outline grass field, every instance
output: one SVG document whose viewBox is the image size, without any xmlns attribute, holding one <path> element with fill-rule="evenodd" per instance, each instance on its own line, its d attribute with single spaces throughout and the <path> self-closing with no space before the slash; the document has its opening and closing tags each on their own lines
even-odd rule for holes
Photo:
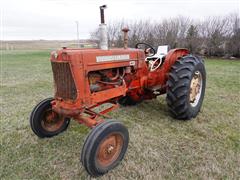
<svg viewBox="0 0 240 180">
<path fill-rule="evenodd" d="M 205 60 L 207 72 L 207 86 L 205 99 L 201 113 L 194 120 L 185 122 L 174 120 L 169 116 L 164 95 L 155 100 L 147 101 L 133 107 L 121 108 L 110 115 L 124 122 L 129 129 L 130 137 L 129 147 L 124 161 L 115 169 L 104 176 L 100 179 L 240 179 L 240 61 L 215 60 Z M 45 98 L 53 95 L 51 67 L 49 61 L 49 51 L 1 51 L 1 76 L 2 80 L 0 92 L 1 104 L 1 130 L 0 134 L 1 142 L 0 150 L 1 154 L 1 159 L 0 179 L 90 179 L 79 161 L 82 146 L 88 129 L 72 121 L 67 131 L 60 135 L 50 139 L 39 139 L 32 132 L 29 125 L 29 114 L 36 103 Z"/>
</svg>

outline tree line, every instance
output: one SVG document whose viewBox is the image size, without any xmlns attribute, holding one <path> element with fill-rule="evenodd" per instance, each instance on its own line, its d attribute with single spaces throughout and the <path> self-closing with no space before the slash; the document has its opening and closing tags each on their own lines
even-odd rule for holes
<svg viewBox="0 0 240 180">
<path fill-rule="evenodd" d="M 156 47 L 159 45 L 168 45 L 172 48 L 176 48 L 179 47 L 184 48 L 188 48 L 192 53 L 199 54 L 207 56 L 230 57 L 240 57 L 240 18 L 238 13 L 235 13 L 224 16 L 215 16 L 209 17 L 204 20 L 198 20 L 180 16 L 173 18 L 164 19 L 160 22 L 148 20 L 128 21 L 123 20 L 119 21 L 111 22 L 108 25 L 108 39 L 110 47 L 123 47 L 123 32 L 121 32 L 121 28 L 128 27 L 130 30 L 128 35 L 129 39 L 129 46 L 134 47 L 136 43 L 141 42 L 145 42 L 151 45 Z M 99 41 L 99 34 L 98 30 L 91 33 L 91 39 L 94 40 Z"/>
</svg>

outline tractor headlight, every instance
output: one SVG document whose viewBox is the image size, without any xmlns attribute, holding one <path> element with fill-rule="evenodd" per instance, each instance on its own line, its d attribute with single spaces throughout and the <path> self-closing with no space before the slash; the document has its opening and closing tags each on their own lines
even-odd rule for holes
<svg viewBox="0 0 240 180">
<path fill-rule="evenodd" d="M 52 51 L 52 57 L 53 55 L 54 59 L 57 59 L 58 58 L 58 54 L 55 50 L 53 53 Z"/>
</svg>

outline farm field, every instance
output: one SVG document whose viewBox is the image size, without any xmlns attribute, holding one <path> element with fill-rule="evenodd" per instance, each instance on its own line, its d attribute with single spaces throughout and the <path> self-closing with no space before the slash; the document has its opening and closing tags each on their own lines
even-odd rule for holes
<svg viewBox="0 0 240 180">
<path fill-rule="evenodd" d="M 196 118 L 190 121 L 178 121 L 171 118 L 168 113 L 165 96 L 130 107 L 123 107 L 111 113 L 112 117 L 122 121 L 128 127 L 130 135 L 129 147 L 124 161 L 116 168 L 99 179 L 201 179 L 240 179 L 240 60 L 234 60 L 206 59 L 207 83 L 206 92 L 202 110 Z M 34 135 L 29 126 L 29 116 L 34 106 L 42 99 L 53 96 L 53 88 L 51 66 L 49 60 L 50 51 L 20 50 L 0 51 L 1 65 L 0 111 L 1 115 L 0 124 L 0 138 L 1 142 L 0 149 L 0 179 L 90 179 L 80 162 L 81 148 L 89 130 L 72 120 L 67 131 L 53 138 L 47 139 L 40 139 Z"/>
</svg>

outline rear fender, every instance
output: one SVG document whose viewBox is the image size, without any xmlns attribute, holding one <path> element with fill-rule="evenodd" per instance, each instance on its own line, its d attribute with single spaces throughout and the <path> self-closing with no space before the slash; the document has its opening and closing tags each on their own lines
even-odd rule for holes
<svg viewBox="0 0 240 180">
<path fill-rule="evenodd" d="M 168 74 L 172 66 L 176 61 L 182 57 L 187 55 L 188 53 L 189 55 L 189 51 L 188 49 L 178 48 L 179 49 L 174 49 L 170 50 L 166 56 L 165 61 L 161 69 L 163 69 L 163 71 L 166 75 L 167 72 Z"/>
<path fill-rule="evenodd" d="M 184 56 L 185 56 L 190 53 L 189 52 L 187 49 L 183 49 L 177 48 L 179 49 L 174 49 L 170 50 L 166 56 L 163 64 L 158 70 L 151 72 L 149 72 L 148 77 L 147 87 L 149 88 L 154 87 L 161 87 L 161 94 L 166 92 L 166 85 L 171 68 L 177 60 Z"/>
</svg>

